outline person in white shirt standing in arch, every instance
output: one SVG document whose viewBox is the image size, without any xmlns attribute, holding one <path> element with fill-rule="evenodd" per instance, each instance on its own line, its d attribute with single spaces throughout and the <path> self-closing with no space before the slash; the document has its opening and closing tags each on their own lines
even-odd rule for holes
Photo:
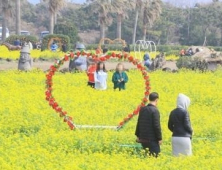
<svg viewBox="0 0 222 170">
<path fill-rule="evenodd" d="M 95 85 L 95 89 L 102 90 L 106 90 L 107 88 L 107 79 L 108 75 L 106 71 L 105 64 L 106 63 L 100 62 L 97 64 L 97 68 L 95 73 L 94 74 Z"/>
</svg>

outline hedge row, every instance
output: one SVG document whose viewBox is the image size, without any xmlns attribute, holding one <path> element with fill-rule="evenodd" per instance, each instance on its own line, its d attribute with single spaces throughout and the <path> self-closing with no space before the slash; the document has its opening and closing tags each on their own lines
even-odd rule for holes
<svg viewBox="0 0 222 170">
<path fill-rule="evenodd" d="M 17 39 L 19 39 L 21 42 L 26 41 L 28 42 L 29 41 L 33 43 L 34 44 L 38 41 L 36 37 L 35 36 L 27 35 L 12 35 L 8 37 L 5 41 L 11 44 L 14 44 L 14 41 Z"/>
<path fill-rule="evenodd" d="M 170 45 L 158 45 L 157 47 L 157 51 L 162 52 L 163 52 L 167 55 L 179 55 L 180 50 L 183 49 L 187 49 L 190 47 L 188 46 L 184 46 L 178 45 L 174 46 Z M 117 45 L 119 44 L 115 45 L 111 44 L 112 45 L 104 45 L 110 50 L 114 50 L 118 51 L 123 49 L 122 45 Z M 89 44 L 85 46 L 87 50 L 92 50 L 97 48 L 98 46 L 98 44 Z M 215 50 L 216 51 L 222 51 L 222 47 L 213 47 L 209 46 L 209 48 L 211 48 Z M 134 47 L 133 45 L 130 45 L 130 50 L 133 51 L 134 51 Z M 137 48 L 139 47 L 135 48 L 137 52 L 139 48 Z M 142 49 L 141 49 L 141 51 L 147 51 Z M 153 49 L 154 51 L 154 48 Z"/>
<path fill-rule="evenodd" d="M 182 49 L 186 49 L 190 47 L 186 46 L 176 46 L 162 45 L 158 45 L 156 50 L 160 52 L 163 52 L 167 55 L 179 55 L 179 51 Z M 110 50 L 112 50 L 119 51 L 123 49 L 123 46 L 119 44 L 116 45 L 112 44 L 111 45 L 107 44 L 105 46 Z M 97 49 L 98 45 L 99 44 L 89 44 L 85 46 L 87 50 L 92 50 Z M 139 46 L 135 47 L 133 46 L 135 45 L 130 45 L 130 50 L 133 51 L 134 51 L 134 47 L 137 52 L 139 50 Z M 147 49 L 144 49 L 140 48 L 140 51 L 147 51 Z M 155 50 L 153 46 L 152 48 L 153 52 Z"/>
</svg>

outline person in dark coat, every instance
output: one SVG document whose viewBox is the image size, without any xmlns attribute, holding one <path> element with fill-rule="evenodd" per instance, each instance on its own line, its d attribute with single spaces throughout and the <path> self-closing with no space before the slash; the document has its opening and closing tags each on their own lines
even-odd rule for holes
<svg viewBox="0 0 222 170">
<path fill-rule="evenodd" d="M 143 147 L 143 149 L 147 149 L 149 150 L 149 154 L 156 157 L 159 155 L 160 151 L 160 146 L 162 143 L 162 134 L 160 122 L 160 114 L 156 106 L 157 106 L 158 101 L 159 97 L 158 93 L 154 92 L 149 95 L 149 99 L 150 103 L 146 106 L 141 108 L 141 109 L 139 113 L 138 121 L 137 123 L 135 135 L 137 136 L 137 142 L 141 143 Z"/>
<path fill-rule="evenodd" d="M 127 46 L 123 48 L 123 51 L 129 53 L 130 53 L 130 45 L 128 44 Z"/>
<path fill-rule="evenodd" d="M 189 116 L 188 111 L 187 111 L 190 104 L 190 100 L 187 96 L 183 94 L 179 94 L 177 100 L 177 108 L 172 111 L 169 117 L 168 123 L 168 127 L 171 132 L 173 133 L 172 136 L 172 152 L 174 156 L 185 155 L 192 155 L 192 150 L 191 141 L 193 130 L 192 130 Z"/>
<path fill-rule="evenodd" d="M 62 50 L 65 54 L 67 51 L 67 45 L 68 44 L 64 43 L 62 45 Z"/>
<path fill-rule="evenodd" d="M 119 63 L 116 68 L 116 70 L 113 75 L 112 77 L 112 81 L 114 85 L 114 90 L 118 88 L 120 92 L 122 89 L 125 90 L 125 85 L 128 81 L 128 77 L 125 71 L 124 72 L 124 67 L 122 63 Z"/>
</svg>

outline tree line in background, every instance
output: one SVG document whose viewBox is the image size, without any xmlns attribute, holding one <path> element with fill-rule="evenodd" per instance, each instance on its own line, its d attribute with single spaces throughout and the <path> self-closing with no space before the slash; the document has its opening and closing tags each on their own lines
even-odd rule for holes
<svg viewBox="0 0 222 170">
<path fill-rule="evenodd" d="M 125 39 L 130 44 L 139 39 L 143 39 L 155 41 L 157 44 L 184 45 L 197 45 L 222 46 L 222 2 L 215 0 L 208 4 L 197 4 L 193 7 L 185 8 L 173 6 L 172 4 L 164 3 L 160 0 L 87 0 L 87 3 L 80 5 L 69 3 L 64 0 L 44 0 L 40 3 L 36 5 L 32 5 L 25 0 L 18 0 L 14 1 L 6 0 L 2 0 L 0 3 L 2 11 L 2 22 L 3 28 L 7 26 L 14 28 L 19 35 L 21 22 L 31 23 L 37 32 L 46 29 L 53 33 L 54 29 L 61 32 L 57 26 L 66 25 L 81 32 L 85 31 L 96 30 L 100 31 L 100 38 L 108 37 L 112 39 L 119 38 Z M 7 25 L 7 21 L 11 18 L 17 22 Z"/>
</svg>

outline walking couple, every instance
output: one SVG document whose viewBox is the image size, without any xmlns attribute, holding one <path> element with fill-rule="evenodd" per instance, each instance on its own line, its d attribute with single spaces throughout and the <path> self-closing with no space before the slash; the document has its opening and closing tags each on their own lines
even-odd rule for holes
<svg viewBox="0 0 222 170">
<path fill-rule="evenodd" d="M 159 97 L 158 93 L 154 92 L 149 95 L 149 99 L 150 103 L 145 107 L 141 108 L 139 115 L 135 134 L 137 137 L 137 142 L 141 143 L 144 149 L 148 150 L 150 155 L 157 157 L 160 152 L 160 146 L 162 143 L 162 135 L 160 121 L 160 114 L 156 106 L 157 106 Z M 168 122 L 168 126 L 169 130 L 173 133 L 172 136 L 172 153 L 174 156 L 185 155 L 192 155 L 192 150 L 191 141 L 193 130 L 192 131 L 188 110 L 190 104 L 190 100 L 187 96 L 183 94 L 179 94 L 177 100 L 177 107 L 170 114 Z"/>
</svg>

